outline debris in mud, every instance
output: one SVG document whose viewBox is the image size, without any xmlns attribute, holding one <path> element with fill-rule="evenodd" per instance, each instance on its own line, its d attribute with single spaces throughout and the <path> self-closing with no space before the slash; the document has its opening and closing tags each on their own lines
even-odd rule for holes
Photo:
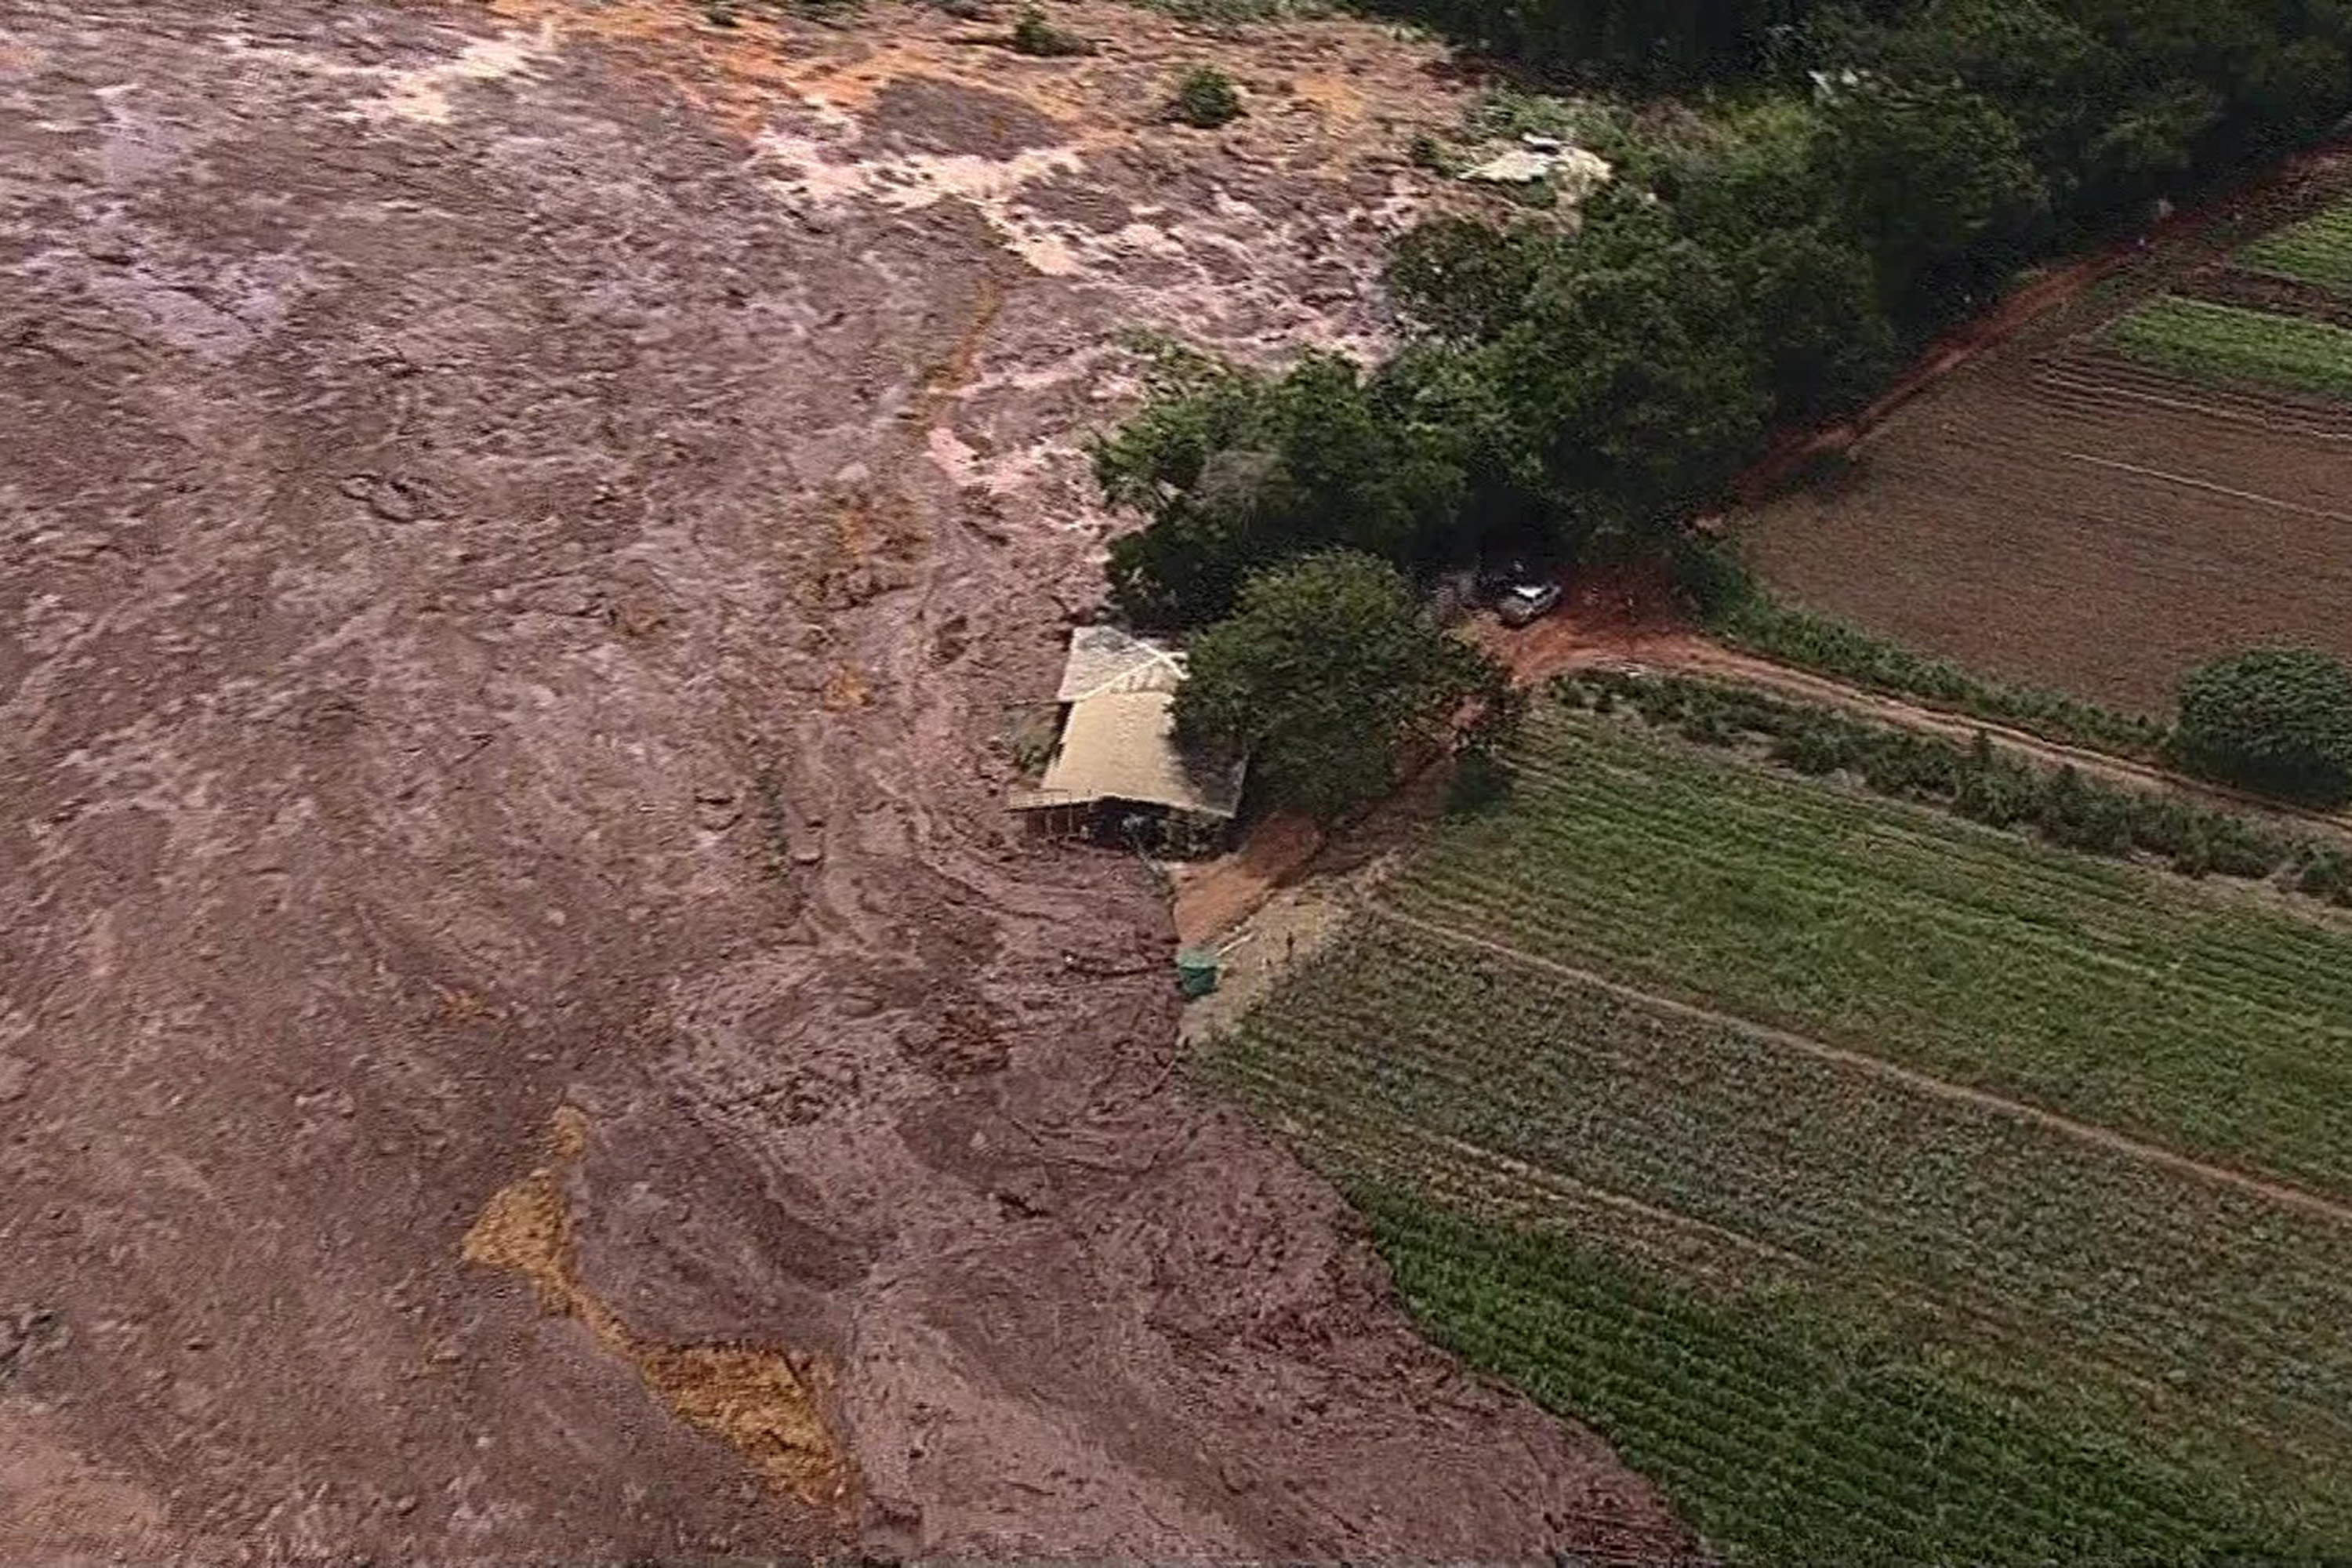
<svg viewBox="0 0 2352 1568">
<path fill-rule="evenodd" d="M 1464 171 L 1461 179 L 1483 184 L 1525 185 L 1546 181 L 1559 200 L 1574 206 L 1613 178 L 1612 167 L 1597 154 L 1550 137 L 1528 133 L 1521 137 L 1522 145 L 1502 151 Z"/>
<path fill-rule="evenodd" d="M 375 515 L 388 521 L 405 523 L 436 515 L 430 494 L 414 481 L 394 476 L 364 473 L 349 476 L 339 488 L 344 496 L 364 502 Z"/>
<path fill-rule="evenodd" d="M 0 1315 L 0 1390 L 5 1390 L 16 1378 L 25 1364 L 40 1354 L 63 1345 L 68 1334 L 62 1312 L 53 1307 L 21 1304 Z"/>
<path fill-rule="evenodd" d="M 580 1281 L 564 1184 L 565 1173 L 585 1151 L 589 1125 L 583 1113 L 568 1105 L 558 1108 L 551 1129 L 549 1161 L 492 1197 L 464 1238 L 461 1256 L 469 1263 L 518 1274 L 530 1283 L 543 1311 L 580 1321 L 603 1350 L 633 1363 L 646 1384 L 681 1420 L 732 1446 L 765 1479 L 813 1505 L 846 1505 L 854 1485 L 850 1465 L 821 1411 L 833 1374 L 821 1359 L 762 1346 L 733 1344 L 670 1346 L 641 1338 Z"/>
<path fill-rule="evenodd" d="M 936 1016 L 908 1026 L 898 1033 L 900 1050 L 921 1068 L 945 1079 L 963 1078 L 997 1070 L 1006 1065 L 1010 1054 L 996 1023 L 975 1007 L 950 1007 Z"/>
</svg>

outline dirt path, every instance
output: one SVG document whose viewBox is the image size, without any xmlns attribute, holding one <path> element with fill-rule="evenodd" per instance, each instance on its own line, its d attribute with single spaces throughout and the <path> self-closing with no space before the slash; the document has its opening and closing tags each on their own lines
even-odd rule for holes
<svg viewBox="0 0 2352 1568">
<path fill-rule="evenodd" d="M 1002 716 L 1052 685 L 1066 616 L 1099 583 L 1083 436 L 1136 395 L 1123 328 L 1175 330 L 1232 354 L 1382 339 L 1372 279 L 1421 190 L 1402 150 L 1466 92 L 1374 26 L 1279 27 L 1222 42 L 1125 5 L 1056 8 L 1104 47 L 1080 63 L 1018 61 L 938 7 L 872 4 L 842 26 L 706 28 L 691 4 L 499 0 L 498 12 L 309 0 L 16 3 L 0 22 L 0 1552 L 573 1557 L 841 1551 L 1182 1558 L 1653 1555 L 1688 1544 L 1654 1492 L 1587 1436 L 1465 1376 L 1408 1331 L 1344 1206 L 1240 1116 L 1190 1098 L 1178 1073 L 1167 910 L 1130 860 L 1047 853 L 1011 833 Z M 1158 128 L 1167 59 L 1215 52 L 1253 93 L 1253 113 L 1223 138 Z"/>
<path fill-rule="evenodd" d="M 2107 753 L 2057 743 L 2024 731 L 1875 692 L 1725 647 L 1686 626 L 1642 584 L 1629 589 L 1606 574 L 1580 577 L 1562 610 L 1526 628 L 1509 629 L 1484 617 L 1466 632 L 1507 667 L 1516 681 L 1527 686 L 1580 669 L 1620 668 L 1700 676 L 1742 684 L 1876 721 L 1969 742 L 1979 730 L 2008 751 L 2049 766 L 2068 765 L 2112 784 L 2168 794 L 2201 805 L 2267 818 L 2291 827 L 2352 837 L 2352 811 L 2331 813 L 2286 804 Z M 1178 928 L 1188 943 L 1210 943 L 1241 927 L 1276 891 L 1323 872 L 1334 857 L 1358 861 L 1435 810 L 1439 793 L 1426 778 L 1412 782 L 1355 826 L 1330 835 L 1285 814 L 1256 824 L 1234 853 L 1179 870 L 1174 904 Z"/>
<path fill-rule="evenodd" d="M 1735 1032 L 1790 1050 L 1875 1076 L 1945 1100 L 1977 1106 L 2210 1184 L 2228 1186 L 2335 1223 L 2352 1226 L 2352 1206 L 2292 1185 L 2200 1160 L 2039 1107 L 1936 1078 L 1866 1054 L 1606 979 L 1599 973 L 1527 952 L 1509 944 L 1411 914 L 1373 899 L 1365 906 L 1381 919 L 1603 992 L 1648 1009 Z"/>
<path fill-rule="evenodd" d="M 1668 625 L 1600 625 L 1563 616 L 1520 632 L 1488 630 L 1484 638 L 1524 684 L 1582 668 L 1622 668 L 1712 677 L 1893 724 L 1965 741 L 1982 731 L 2005 749 L 2048 766 L 2068 765 L 2111 783 L 2168 794 L 2216 808 L 2258 816 L 2301 827 L 2352 833 L 2352 814 L 2302 807 L 2105 752 L 2053 742 L 2030 731 L 1880 693 L 1727 647 L 1696 632 Z"/>
</svg>

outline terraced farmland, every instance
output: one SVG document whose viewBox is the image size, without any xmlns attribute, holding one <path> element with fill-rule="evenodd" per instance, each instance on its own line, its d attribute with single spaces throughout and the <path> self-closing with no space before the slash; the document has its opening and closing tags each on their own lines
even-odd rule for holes
<svg viewBox="0 0 2352 1568">
<path fill-rule="evenodd" d="M 1765 584 L 1793 605 L 2011 685 L 2072 695 L 2149 716 L 2168 718 L 2180 676 L 2215 654 L 2269 642 L 2352 651 L 2352 292 L 2346 289 L 2352 160 L 2319 156 L 2276 205 L 2291 221 L 2263 237 L 2259 213 L 2158 247 L 2107 287 L 2080 294 L 1895 411 L 1858 441 L 1839 483 L 1801 489 L 1732 520 L 1734 536 Z"/>
<path fill-rule="evenodd" d="M 2352 927 L 2069 856 L 1905 807 L 1768 774 L 1598 718 L 1546 710 L 1532 723 L 1519 792 L 1509 810 L 1446 827 L 1327 956 L 1209 1054 L 1205 1068 L 1289 1132 L 1365 1206 L 1405 1297 L 1442 1340 L 1560 1409 L 1594 1422 L 1727 1552 L 1768 1560 L 2186 1558 L 2352 1551 Z"/>
<path fill-rule="evenodd" d="M 2238 264 L 2253 270 L 2318 285 L 2342 293 L 2352 293 L 2352 202 L 2330 205 L 2314 216 L 2283 228 L 2242 248 L 2237 257 Z"/>
<path fill-rule="evenodd" d="M 2107 331 L 2108 340 L 2126 354 L 2163 369 L 2200 379 L 2259 384 L 2290 391 L 2352 399 L 2352 331 L 2303 317 L 2202 300 L 2166 296 L 2123 316 Z"/>
</svg>

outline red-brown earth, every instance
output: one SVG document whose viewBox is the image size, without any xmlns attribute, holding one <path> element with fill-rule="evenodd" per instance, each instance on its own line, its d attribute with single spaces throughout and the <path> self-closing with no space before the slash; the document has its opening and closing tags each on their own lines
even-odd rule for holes
<svg viewBox="0 0 2352 1568">
<path fill-rule="evenodd" d="M 1402 151 L 1461 105 L 1433 56 L 1361 25 L 1298 25 L 1214 38 L 1131 7 L 1057 11 L 1104 47 L 1080 62 L 1024 61 L 998 45 L 1005 25 L 876 4 L 834 26 L 708 28 L 689 6 L 508 5 L 504 16 L 352 1 L 16 3 L 0 31 L 0 1552 L 451 1556 L 799 1550 L 1181 1556 L 1659 1554 L 1688 1540 L 1597 1440 L 1478 1383 L 1412 1337 L 1339 1200 L 1238 1115 L 1195 1098 L 1177 1067 L 1169 911 L 1132 862 L 1024 843 L 1002 810 L 1006 714 L 1052 686 L 1066 616 L 1094 595 L 1100 537 L 1081 442 L 1137 395 L 1137 326 L 1252 358 L 1300 340 L 1376 346 L 1384 240 L 1429 195 Z M 1171 60 L 1213 54 L 1241 77 L 1253 113 L 1220 138 L 1158 122 Z"/>
</svg>

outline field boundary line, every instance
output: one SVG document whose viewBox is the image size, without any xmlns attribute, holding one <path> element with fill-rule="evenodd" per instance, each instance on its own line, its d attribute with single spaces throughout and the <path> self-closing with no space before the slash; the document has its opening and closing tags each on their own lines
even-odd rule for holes
<svg viewBox="0 0 2352 1568">
<path fill-rule="evenodd" d="M 1737 1249 L 1811 1272 L 1818 1270 L 1816 1262 L 1787 1248 L 1704 1218 L 1656 1205 L 1617 1190 L 1598 1185 L 1569 1174 L 1538 1166 L 1496 1149 L 1414 1124 L 1410 1135 L 1465 1158 L 1492 1164 L 1523 1184 L 1541 1191 L 1549 1189 L 1664 1224 L 1672 1228 L 1700 1234 Z"/>
<path fill-rule="evenodd" d="M 2309 409 L 2290 401 L 2295 394 L 2274 392 L 2275 410 L 2263 411 L 2188 395 L 2175 396 L 2139 386 L 2126 386 L 2099 380 L 2092 370 L 2077 372 L 2047 361 L 2037 367 L 2031 377 L 2036 388 L 2059 399 L 2076 398 L 2096 402 L 2134 402 L 2271 433 L 2282 430 L 2314 440 L 2341 444 L 2352 440 L 2352 433 L 2338 426 L 2330 428 L 2307 418 L 2284 418 L 2288 412 L 2307 416 Z"/>
<path fill-rule="evenodd" d="M 1932 1096 L 1988 1110 L 2211 1184 L 2227 1186 L 2351 1227 L 2352 1207 L 2294 1185 L 2196 1158 L 2107 1128 L 1971 1086 L 1955 1083 L 1881 1058 L 1778 1027 L 1613 981 L 1594 972 L 1525 952 L 1507 943 L 1403 911 L 1376 899 L 1366 899 L 1365 906 L 1379 917 L 1454 943 L 1485 952 L 1668 1015 L 1731 1030 L 1829 1062 L 1877 1075 Z"/>
<path fill-rule="evenodd" d="M 2190 477 L 2081 452 L 2065 452 L 2061 455 L 2074 461 L 2127 473 L 2324 520 L 2352 523 L 2352 514 L 2308 506 Z"/>
<path fill-rule="evenodd" d="M 2251 816 L 2309 825 L 2341 837 L 2352 837 L 2352 814 L 2306 807 L 2178 772 L 2119 752 L 2053 740 L 2002 720 L 1975 717 L 1963 710 L 1842 679 L 1709 637 L 1694 637 L 1695 649 L 1663 641 L 1621 647 L 1578 647 L 1524 684 L 1536 685 L 1548 677 L 1597 668 L 1645 676 L 1662 671 L 1805 699 L 1896 727 L 1967 740 L 1979 731 L 2016 752 L 2119 782 L 2148 786 L 2161 793 L 2200 799 Z"/>
</svg>

